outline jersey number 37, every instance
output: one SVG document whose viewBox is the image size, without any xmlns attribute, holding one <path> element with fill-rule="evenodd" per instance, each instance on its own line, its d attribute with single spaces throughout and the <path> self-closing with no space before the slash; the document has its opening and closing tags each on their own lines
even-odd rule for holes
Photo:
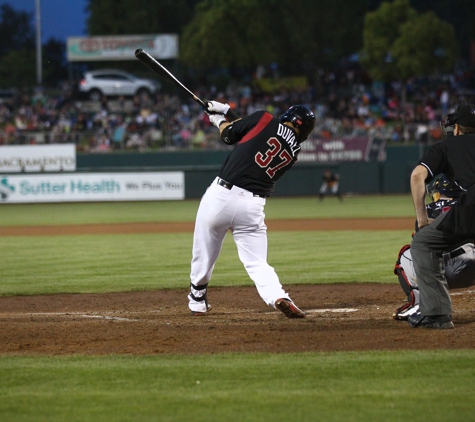
<svg viewBox="0 0 475 422">
<path fill-rule="evenodd" d="M 279 170 L 292 162 L 292 158 L 287 150 L 283 149 L 280 141 L 276 138 L 270 138 L 266 143 L 271 147 L 264 153 L 258 152 L 255 156 L 255 160 L 258 165 L 262 168 L 266 168 L 266 172 L 270 178 L 273 178 L 278 170 Z M 276 165 L 270 168 L 270 165 L 273 160 L 277 156 L 282 160 Z"/>
</svg>

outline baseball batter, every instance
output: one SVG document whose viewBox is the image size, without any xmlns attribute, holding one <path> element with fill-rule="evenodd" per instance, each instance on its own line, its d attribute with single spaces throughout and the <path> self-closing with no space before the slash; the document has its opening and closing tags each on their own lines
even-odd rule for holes
<svg viewBox="0 0 475 422">
<path fill-rule="evenodd" d="M 471 242 L 464 242 L 449 251 L 443 253 L 443 258 L 444 272 L 449 289 L 464 288 L 475 284 L 475 245 Z M 407 297 L 407 302 L 396 310 L 392 317 L 397 320 L 406 320 L 419 310 L 419 291 L 410 248 L 409 244 L 403 246 L 399 252 L 394 271 L 397 276 L 403 290 Z M 445 175 L 440 175 L 432 184 L 427 186 L 427 192 L 433 201 L 426 206 L 428 217 L 432 219 L 436 218 L 441 214 L 447 212 L 458 200 L 463 191 L 459 186 Z M 416 221 L 416 230 L 418 229 Z"/>
<path fill-rule="evenodd" d="M 236 146 L 221 167 L 219 174 L 206 191 L 200 202 L 195 224 L 190 279 L 189 308 L 194 315 L 205 315 L 211 308 L 208 299 L 208 284 L 228 230 L 230 230 L 237 247 L 239 257 L 265 303 L 281 311 L 289 318 L 303 318 L 306 314 L 296 306 L 284 290 L 274 269 L 267 262 L 267 230 L 264 220 L 264 209 L 267 197 L 272 194 L 276 181 L 295 164 L 301 148 L 300 145 L 314 128 L 316 119 L 312 111 L 303 105 L 292 106 L 280 118 L 276 118 L 266 111 L 258 111 L 244 118 L 228 122 L 224 116 L 229 111 L 229 105 L 213 101 L 207 103 L 207 110 L 210 120 L 219 130 L 223 143 Z"/>
</svg>

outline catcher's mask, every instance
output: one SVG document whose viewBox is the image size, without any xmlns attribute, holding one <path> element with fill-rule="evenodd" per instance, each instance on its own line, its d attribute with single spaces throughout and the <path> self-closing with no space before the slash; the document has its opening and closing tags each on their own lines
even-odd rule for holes
<svg viewBox="0 0 475 422">
<path fill-rule="evenodd" d="M 308 136 L 314 128 L 316 123 L 316 119 L 314 113 L 307 107 L 303 105 L 296 105 L 289 108 L 284 114 L 280 116 L 280 123 L 290 122 L 299 129 L 299 138 L 298 142 L 299 144 L 306 140 Z"/>
<path fill-rule="evenodd" d="M 434 203 L 441 199 L 441 194 L 449 198 L 459 198 L 463 190 L 451 179 L 446 176 L 447 175 L 442 174 L 426 187 L 427 193 Z"/>
<path fill-rule="evenodd" d="M 454 135 L 455 127 L 455 123 L 454 119 L 455 113 L 450 113 L 452 114 L 448 114 L 445 120 L 446 121 L 440 122 L 440 127 L 445 137 L 452 136 Z"/>
</svg>

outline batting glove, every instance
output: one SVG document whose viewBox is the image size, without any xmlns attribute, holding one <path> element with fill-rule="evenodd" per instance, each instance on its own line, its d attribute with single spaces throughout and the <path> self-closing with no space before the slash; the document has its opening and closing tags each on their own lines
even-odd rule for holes
<svg viewBox="0 0 475 422">
<path fill-rule="evenodd" d="M 215 101 L 208 101 L 206 104 L 206 112 L 210 114 L 222 114 L 224 115 L 229 111 L 230 107 L 227 103 L 225 104 Z"/>
<path fill-rule="evenodd" d="M 220 114 L 211 114 L 210 116 L 209 114 L 209 119 L 212 124 L 218 128 L 219 128 L 221 123 L 225 122 L 227 120 Z"/>
</svg>

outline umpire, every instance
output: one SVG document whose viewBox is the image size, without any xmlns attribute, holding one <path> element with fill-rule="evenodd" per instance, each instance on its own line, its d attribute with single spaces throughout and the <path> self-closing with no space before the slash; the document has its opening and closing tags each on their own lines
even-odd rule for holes
<svg viewBox="0 0 475 422">
<path fill-rule="evenodd" d="M 455 328 L 452 319 L 452 305 L 443 268 L 442 253 L 453 248 L 475 236 L 475 104 L 462 103 L 453 114 L 448 115 L 444 125 L 449 134 L 453 129 L 453 135 L 432 146 L 419 162 L 412 172 L 410 184 L 419 230 L 414 236 L 411 245 L 411 250 L 420 293 L 420 311 L 408 318 L 409 326 L 413 328 L 419 327 L 439 329 Z M 454 180 L 463 191 L 459 202 L 434 220 L 428 218 L 425 202 L 425 184 L 442 172 Z"/>
</svg>

